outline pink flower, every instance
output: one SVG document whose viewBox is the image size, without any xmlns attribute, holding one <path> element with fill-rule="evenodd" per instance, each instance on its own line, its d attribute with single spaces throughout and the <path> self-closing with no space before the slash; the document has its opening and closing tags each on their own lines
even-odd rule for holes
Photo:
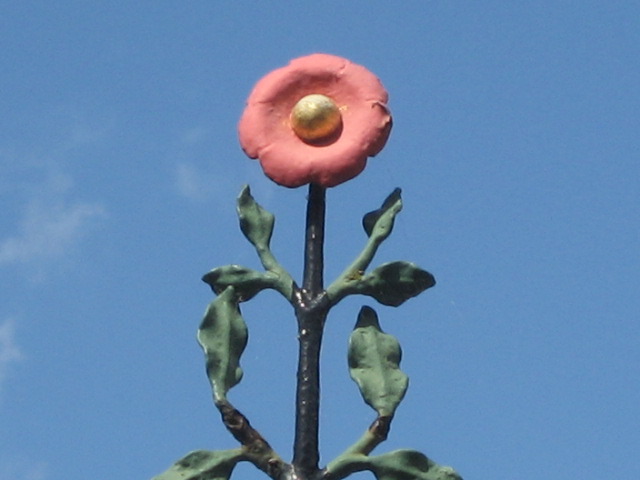
<svg viewBox="0 0 640 480">
<path fill-rule="evenodd" d="M 272 71 L 257 83 L 249 97 L 238 127 L 241 146 L 249 157 L 258 158 L 266 175 L 278 184 L 288 187 L 297 187 L 311 182 L 324 187 L 332 187 L 351 179 L 364 169 L 368 157 L 376 155 L 384 146 L 390 133 L 392 122 L 387 106 L 388 95 L 378 78 L 365 68 L 340 57 L 324 54 L 315 54 L 293 60 L 285 67 Z"/>
</svg>

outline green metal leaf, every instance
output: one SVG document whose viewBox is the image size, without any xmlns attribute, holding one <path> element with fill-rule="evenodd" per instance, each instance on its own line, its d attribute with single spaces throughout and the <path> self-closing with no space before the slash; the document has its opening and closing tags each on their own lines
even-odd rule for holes
<svg viewBox="0 0 640 480">
<path fill-rule="evenodd" d="M 239 365 L 240 358 L 247 344 L 248 334 L 247 327 L 240 313 L 234 287 L 227 287 L 216 299 L 209 304 L 197 334 L 197 338 L 205 353 L 207 374 L 211 384 L 216 402 L 226 399 L 227 391 L 241 381 L 243 372 Z"/>
<path fill-rule="evenodd" d="M 373 235 L 382 236 L 383 239 L 389 236 L 393 228 L 395 216 L 401 211 L 402 207 L 401 192 L 401 188 L 396 188 L 385 200 L 380 208 L 374 211 L 367 213 L 363 218 L 363 226 L 365 231 L 370 238 Z"/>
<path fill-rule="evenodd" d="M 378 412 L 378 416 L 392 416 L 405 394 L 408 384 L 408 377 L 399 368 L 402 354 L 400 345 L 395 337 L 382 332 L 376 312 L 372 308 L 364 306 L 360 311 L 356 325 L 349 339 L 348 359 L 351 377 L 357 384 L 365 402 Z"/>
<path fill-rule="evenodd" d="M 203 281 L 211 286 L 212 290 L 217 294 L 221 294 L 228 286 L 233 286 L 237 297 L 240 302 L 249 300 L 262 290 L 270 288 L 276 288 L 278 277 L 276 274 L 269 272 L 262 273 L 239 265 L 229 265 L 213 269 L 202 277 Z"/>
<path fill-rule="evenodd" d="M 441 466 L 434 462 L 418 451 L 410 450 L 396 450 L 396 451 L 370 458 L 370 465 L 371 469 L 378 480 L 462 480 L 462 478 L 453 468 L 446 466 Z"/>
<path fill-rule="evenodd" d="M 212 451 L 199 450 L 190 453 L 176 463 L 167 471 L 153 478 L 152 480 L 225 480 L 229 479 L 236 464 L 243 459 L 244 453 L 238 449 L 236 450 Z"/>
<path fill-rule="evenodd" d="M 421 293 L 425 290 L 435 285 L 435 278 L 428 272 L 419 268 L 413 263 L 401 261 L 385 263 L 362 278 L 354 290 L 359 293 L 373 297 L 383 305 L 398 306 L 407 300 Z"/>
<path fill-rule="evenodd" d="M 333 306 L 349 294 L 363 294 L 373 296 L 377 299 L 376 292 L 380 287 L 376 277 L 369 276 L 370 285 L 362 282 L 363 277 L 380 245 L 391 233 L 394 225 L 395 217 L 402 209 L 401 190 L 397 187 L 384 201 L 381 208 L 365 215 L 363 219 L 363 226 L 369 238 L 361 253 L 325 291 Z M 389 300 L 400 304 L 405 300 Z"/>
<path fill-rule="evenodd" d="M 251 195 L 249 186 L 245 184 L 237 200 L 237 211 L 240 223 L 241 230 L 247 239 L 257 248 L 268 248 L 273 231 L 275 220 L 274 215 L 267 211 L 257 203 Z"/>
</svg>

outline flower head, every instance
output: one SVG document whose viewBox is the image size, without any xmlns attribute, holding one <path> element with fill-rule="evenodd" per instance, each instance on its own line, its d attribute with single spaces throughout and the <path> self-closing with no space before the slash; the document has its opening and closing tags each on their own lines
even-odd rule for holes
<svg viewBox="0 0 640 480">
<path fill-rule="evenodd" d="M 391 129 L 391 116 L 386 106 L 388 95 L 378 78 L 365 68 L 340 57 L 324 54 L 315 54 L 293 60 L 285 67 L 272 71 L 257 83 L 249 97 L 238 127 L 241 146 L 249 157 L 258 158 L 266 175 L 278 184 L 288 187 L 297 187 L 310 182 L 325 187 L 333 187 L 356 176 L 364 169 L 368 157 L 376 155 L 385 145 Z"/>
</svg>

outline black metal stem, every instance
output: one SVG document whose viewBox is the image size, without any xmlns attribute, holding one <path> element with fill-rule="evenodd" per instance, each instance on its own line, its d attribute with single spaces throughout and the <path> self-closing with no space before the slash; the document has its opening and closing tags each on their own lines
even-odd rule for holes
<svg viewBox="0 0 640 480">
<path fill-rule="evenodd" d="M 309 188 L 307 211 L 303 287 L 295 292 L 296 315 L 298 322 L 299 351 L 296 398 L 296 417 L 293 466 L 299 477 L 310 478 L 318 473 L 319 451 L 318 445 L 320 384 L 319 361 L 323 330 L 329 307 L 329 303 L 323 288 L 323 257 L 325 210 L 325 188 L 312 184 Z"/>
<path fill-rule="evenodd" d="M 307 209 L 306 227 L 305 250 L 303 282 L 303 289 L 311 296 L 319 295 L 323 289 L 323 257 L 324 237 L 325 215 L 325 188 L 310 183 L 309 189 Z"/>
</svg>

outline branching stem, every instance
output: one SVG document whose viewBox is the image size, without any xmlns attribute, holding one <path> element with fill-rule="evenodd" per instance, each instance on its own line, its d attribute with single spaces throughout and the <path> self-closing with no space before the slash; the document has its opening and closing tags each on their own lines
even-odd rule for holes
<svg viewBox="0 0 640 480">
<path fill-rule="evenodd" d="M 221 415 L 223 423 L 227 429 L 242 446 L 245 458 L 274 479 L 280 477 L 282 472 L 286 467 L 285 463 L 258 431 L 253 428 L 247 418 L 230 403 L 226 400 L 220 400 L 215 403 Z"/>
<path fill-rule="evenodd" d="M 293 466 L 301 478 L 310 478 L 318 473 L 319 451 L 318 445 L 319 427 L 320 382 L 319 363 L 323 329 L 330 304 L 323 288 L 323 255 L 325 212 L 325 188 L 311 184 L 309 190 L 307 210 L 303 284 L 294 294 L 294 304 L 298 325 L 299 351 L 296 396 L 296 415 Z"/>
</svg>

